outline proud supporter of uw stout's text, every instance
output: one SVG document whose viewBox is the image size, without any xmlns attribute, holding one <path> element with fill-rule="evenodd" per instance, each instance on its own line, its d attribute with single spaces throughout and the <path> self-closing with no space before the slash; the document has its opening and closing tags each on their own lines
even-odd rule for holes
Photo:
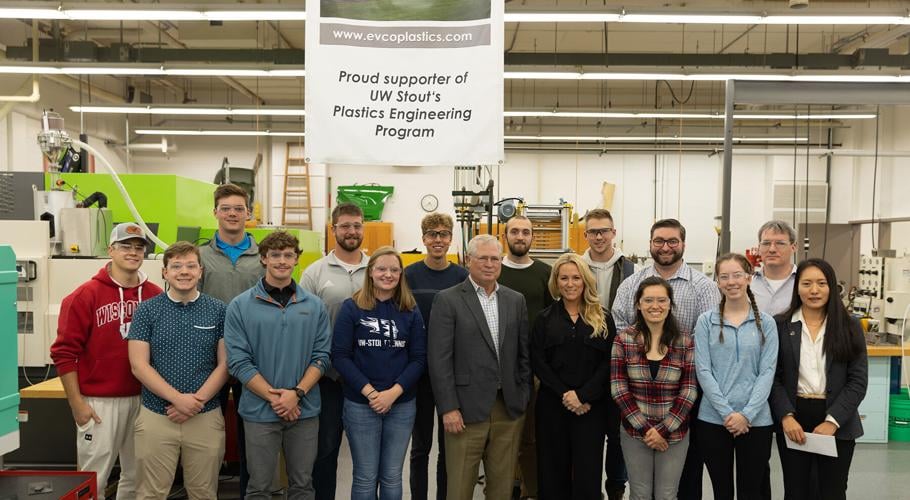
<svg viewBox="0 0 910 500">
<path fill-rule="evenodd" d="M 426 75 L 384 75 L 379 72 L 366 74 L 352 73 L 341 69 L 338 76 L 338 83 L 363 85 L 368 89 L 370 102 L 379 104 L 354 107 L 337 104 L 333 105 L 332 116 L 336 118 L 386 120 L 382 123 L 376 123 L 373 130 L 374 136 L 394 138 L 399 140 L 435 138 L 437 130 L 433 127 L 413 126 L 415 121 L 470 121 L 472 117 L 472 108 L 458 108 L 453 106 L 426 108 L 420 105 L 444 104 L 444 93 L 437 90 L 423 88 L 463 85 L 468 81 L 469 72 L 453 75 L 433 73 Z"/>
</svg>

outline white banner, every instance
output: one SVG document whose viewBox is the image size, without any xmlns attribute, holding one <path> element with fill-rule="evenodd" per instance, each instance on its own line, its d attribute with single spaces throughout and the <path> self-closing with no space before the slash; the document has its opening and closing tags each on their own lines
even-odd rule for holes
<svg viewBox="0 0 910 500">
<path fill-rule="evenodd" d="M 503 161 L 503 0 L 307 0 L 306 11 L 305 153 L 311 163 L 331 163 L 395 165 L 492 165 Z"/>
</svg>

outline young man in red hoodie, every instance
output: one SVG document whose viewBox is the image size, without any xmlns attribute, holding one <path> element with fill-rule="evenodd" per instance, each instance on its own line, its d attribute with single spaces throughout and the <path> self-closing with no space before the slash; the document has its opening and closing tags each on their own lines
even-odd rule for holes
<svg viewBox="0 0 910 500">
<path fill-rule="evenodd" d="M 111 261 L 92 278 L 64 299 L 60 308 L 57 339 L 51 347 L 51 356 L 60 375 L 77 428 L 77 458 L 79 470 L 96 472 L 99 495 L 103 495 L 112 468 L 119 456 L 121 471 L 117 494 L 118 500 L 135 497 L 134 421 L 139 412 L 141 385 L 132 374 L 128 356 L 127 337 L 132 316 L 139 303 L 162 292 L 161 288 L 148 281 L 141 271 L 147 240 L 141 227 L 132 222 L 116 225 L 112 232 L 108 251 Z"/>
</svg>

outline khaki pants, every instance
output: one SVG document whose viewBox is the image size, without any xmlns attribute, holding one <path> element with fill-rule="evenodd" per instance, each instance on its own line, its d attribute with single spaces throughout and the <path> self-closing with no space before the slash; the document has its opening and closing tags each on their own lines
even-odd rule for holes
<svg viewBox="0 0 910 500">
<path fill-rule="evenodd" d="M 486 481 L 485 498 L 498 500 L 511 498 L 514 476 L 525 417 L 510 419 L 500 393 L 495 402 L 488 420 L 476 423 L 466 424 L 466 429 L 460 434 L 445 433 L 445 444 L 448 500 L 471 500 L 478 477 L 479 463 L 483 460 Z"/>
<path fill-rule="evenodd" d="M 182 458 L 184 485 L 190 500 L 217 499 L 218 476 L 225 449 L 224 419 L 220 409 L 198 414 L 182 424 L 171 422 L 167 416 L 158 414 L 143 407 L 136 421 L 135 439 L 138 483 L 136 499 L 162 500 L 166 498 L 171 489 L 179 457 Z"/>
<path fill-rule="evenodd" d="M 77 426 L 76 443 L 78 470 L 83 471 L 92 471 L 96 472 L 99 497 L 103 497 L 111 470 L 119 458 L 121 471 L 117 492 L 117 500 L 134 498 L 136 489 L 136 471 L 134 447 L 134 423 L 141 405 L 139 396 L 121 397 L 93 397 L 85 396 L 84 400 L 95 412 L 102 421 L 96 424 L 92 418 L 83 426 Z"/>
</svg>

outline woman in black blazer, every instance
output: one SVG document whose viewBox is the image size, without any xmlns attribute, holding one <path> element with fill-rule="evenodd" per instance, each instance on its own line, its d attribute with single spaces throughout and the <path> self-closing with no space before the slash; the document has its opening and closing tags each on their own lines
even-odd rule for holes
<svg viewBox="0 0 910 500">
<path fill-rule="evenodd" d="M 777 370 L 769 402 L 778 428 L 777 439 L 784 477 L 785 498 L 795 500 L 813 499 L 817 493 L 824 500 L 846 499 L 847 480 L 856 440 L 863 434 L 858 408 L 866 393 L 868 371 L 865 339 L 859 322 L 848 315 L 836 291 L 836 275 L 830 264 L 820 259 L 809 259 L 799 264 L 796 273 L 796 282 L 789 310 L 776 318 L 780 338 Z M 788 449 L 785 438 L 804 444 L 806 432 L 835 436 L 837 458 Z M 813 476 L 813 463 L 818 474 Z"/>
<path fill-rule="evenodd" d="M 559 257 L 553 266 L 548 285 L 551 296 L 560 299 L 537 315 L 531 338 L 531 362 L 534 374 L 541 380 L 535 408 L 538 467 L 539 500 L 600 500 L 604 440 L 608 422 L 607 407 L 610 403 L 609 386 L 611 344 L 616 334 L 615 323 L 599 302 L 595 279 L 587 264 L 577 254 L 567 253 Z"/>
</svg>

